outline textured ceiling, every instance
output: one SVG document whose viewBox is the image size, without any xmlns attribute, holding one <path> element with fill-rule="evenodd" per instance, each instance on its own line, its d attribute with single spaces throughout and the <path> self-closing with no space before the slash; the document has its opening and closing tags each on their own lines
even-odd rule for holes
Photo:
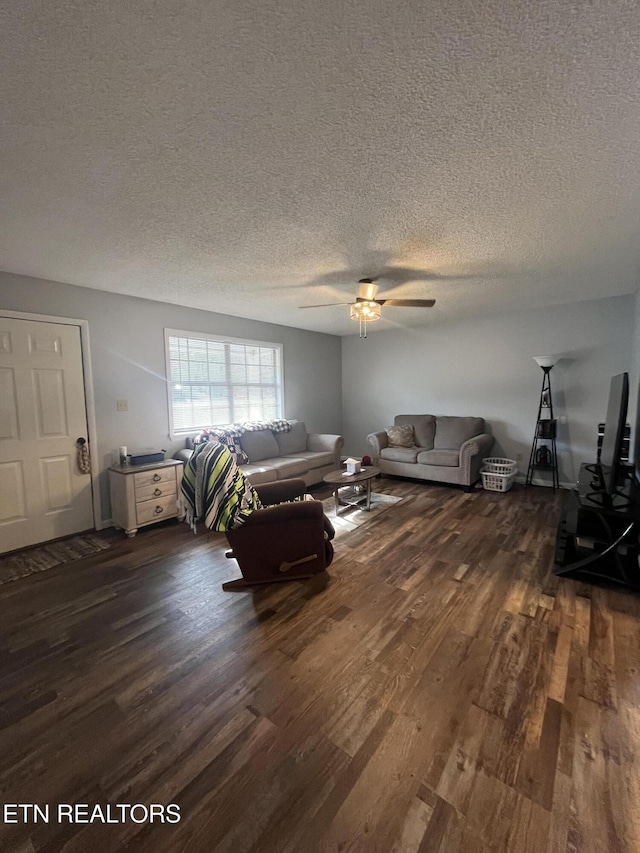
<svg viewBox="0 0 640 853">
<path fill-rule="evenodd" d="M 360 277 L 381 274 L 380 293 L 438 299 L 435 309 L 384 308 L 380 328 L 438 322 L 462 312 L 485 312 L 635 292 L 640 272 L 640 17 L 635 2 L 568 0 L 401 0 L 298 0 L 294 2 L 195 0 L 0 0 L 0 269 L 337 334 L 357 332 L 344 306 L 301 311 L 299 305 L 350 300 Z"/>
</svg>

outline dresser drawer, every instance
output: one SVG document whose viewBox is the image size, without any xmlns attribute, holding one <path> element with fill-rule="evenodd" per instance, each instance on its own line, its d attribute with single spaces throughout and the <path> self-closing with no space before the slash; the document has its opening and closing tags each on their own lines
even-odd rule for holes
<svg viewBox="0 0 640 853">
<path fill-rule="evenodd" d="M 177 494 L 177 488 L 175 478 L 171 481 L 162 481 L 142 486 L 137 486 L 135 490 L 135 499 L 137 503 Z"/>
<path fill-rule="evenodd" d="M 176 472 L 174 467 L 170 467 L 163 469 L 160 468 L 133 474 L 136 490 L 144 486 L 165 484 L 169 482 L 176 484 Z"/>
<path fill-rule="evenodd" d="M 152 521 L 174 517 L 178 514 L 176 502 L 175 489 L 172 495 L 136 503 L 136 516 L 138 525 L 142 525 Z"/>
</svg>

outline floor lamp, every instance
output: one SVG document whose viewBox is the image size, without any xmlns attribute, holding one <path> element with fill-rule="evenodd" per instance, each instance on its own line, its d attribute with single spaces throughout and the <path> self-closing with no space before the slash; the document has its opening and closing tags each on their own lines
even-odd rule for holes
<svg viewBox="0 0 640 853">
<path fill-rule="evenodd" d="M 531 450 L 525 486 L 531 485 L 534 471 L 539 470 L 551 471 L 553 489 L 559 488 L 558 468 L 556 442 L 556 421 L 554 417 L 550 378 L 550 372 L 559 359 L 555 356 L 537 356 L 533 359 L 543 369 L 543 378 L 535 429 Z M 546 417 L 542 416 L 544 408 Z M 547 452 L 541 452 L 544 447 Z M 545 443 L 540 445 L 540 441 Z"/>
</svg>

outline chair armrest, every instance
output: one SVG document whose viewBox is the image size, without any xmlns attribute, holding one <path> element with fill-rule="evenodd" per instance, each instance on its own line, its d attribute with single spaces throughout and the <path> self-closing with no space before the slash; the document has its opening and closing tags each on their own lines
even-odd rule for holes
<svg viewBox="0 0 640 853">
<path fill-rule="evenodd" d="M 367 442 L 372 450 L 372 463 L 376 465 L 379 460 L 380 456 L 380 451 L 388 446 L 388 436 L 385 430 L 373 433 L 372 433 L 367 436 Z"/>
<path fill-rule="evenodd" d="M 340 451 L 344 444 L 344 439 L 342 435 L 307 433 L 307 450 L 311 452 L 332 452 L 339 462 L 339 457 Z"/>
<path fill-rule="evenodd" d="M 258 510 L 252 512 L 244 522 L 229 533 L 238 533 L 244 529 L 257 527 L 263 525 L 270 525 L 285 522 L 292 520 L 317 519 L 323 517 L 323 508 L 322 501 L 303 501 L 291 503 L 284 503 Z"/>
<path fill-rule="evenodd" d="M 291 478 L 285 480 L 269 482 L 257 485 L 254 487 L 263 505 L 268 506 L 294 500 L 296 498 L 301 496 L 305 493 L 306 487 L 305 481 L 301 478 Z"/>
<path fill-rule="evenodd" d="M 193 454 L 194 451 L 191 449 L 183 448 L 174 453 L 172 458 L 180 460 L 186 463 Z"/>
</svg>

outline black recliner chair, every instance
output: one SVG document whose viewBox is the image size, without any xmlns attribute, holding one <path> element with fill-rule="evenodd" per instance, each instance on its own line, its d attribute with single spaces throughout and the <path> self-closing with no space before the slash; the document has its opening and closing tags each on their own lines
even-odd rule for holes
<svg viewBox="0 0 640 853">
<path fill-rule="evenodd" d="M 330 520 L 324 515 L 322 503 L 316 500 L 295 500 L 304 495 L 305 484 L 303 479 L 291 479 L 254 486 L 265 508 L 253 511 L 243 524 L 225 534 L 232 550 L 225 556 L 236 559 L 243 577 L 222 584 L 224 590 L 234 590 L 257 584 L 304 579 L 325 571 L 332 561 L 334 552 L 332 541 L 336 533 Z"/>
</svg>

